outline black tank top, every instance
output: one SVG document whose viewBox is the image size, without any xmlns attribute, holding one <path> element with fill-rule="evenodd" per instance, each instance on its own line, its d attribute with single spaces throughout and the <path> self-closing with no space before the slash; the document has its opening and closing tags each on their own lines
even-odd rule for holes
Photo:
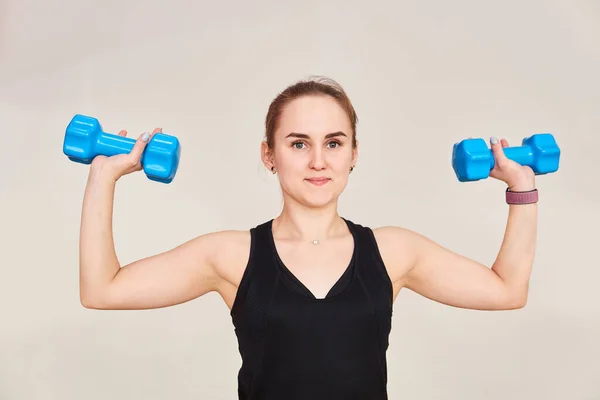
<svg viewBox="0 0 600 400">
<path fill-rule="evenodd" d="M 393 295 L 392 284 L 382 260 L 372 230 L 344 219 L 354 239 L 354 250 L 350 264 L 324 299 L 318 299 L 287 269 L 277 254 L 272 232 L 272 220 L 252 228 L 250 256 L 231 310 L 231 314 L 242 362 L 238 375 L 238 395 L 240 400 L 354 400 L 374 400 L 387 399 L 387 376 L 386 355 L 391 327 Z"/>
</svg>

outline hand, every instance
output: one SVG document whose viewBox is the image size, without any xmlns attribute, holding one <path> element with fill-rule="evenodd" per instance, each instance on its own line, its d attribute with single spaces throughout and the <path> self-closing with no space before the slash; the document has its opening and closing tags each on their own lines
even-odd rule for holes
<svg viewBox="0 0 600 400">
<path fill-rule="evenodd" d="M 120 154 L 108 157 L 103 155 L 96 156 L 92 162 L 90 168 L 90 173 L 93 174 L 107 175 L 112 179 L 116 181 L 125 175 L 142 170 L 141 159 L 144 150 L 147 144 L 155 133 L 163 132 L 161 128 L 156 128 L 151 134 L 147 133 L 141 134 L 136 141 L 132 150 L 126 154 Z M 127 137 L 127 130 L 121 130 L 117 136 Z"/>
<path fill-rule="evenodd" d="M 506 183 L 511 191 L 527 191 L 535 189 L 535 174 L 529 166 L 523 166 L 505 156 L 503 149 L 510 146 L 505 138 L 498 141 L 494 136 L 490 140 L 492 152 L 495 160 L 495 165 L 490 173 L 490 177 L 497 179 Z"/>
</svg>

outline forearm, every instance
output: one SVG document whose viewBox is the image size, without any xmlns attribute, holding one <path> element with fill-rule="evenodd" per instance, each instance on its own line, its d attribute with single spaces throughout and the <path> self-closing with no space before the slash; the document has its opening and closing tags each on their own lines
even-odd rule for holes
<svg viewBox="0 0 600 400">
<path fill-rule="evenodd" d="M 528 286 L 534 260 L 537 238 L 537 227 L 538 207 L 537 202 L 533 204 L 519 205 L 510 205 L 504 237 L 498 256 L 492 266 L 492 270 L 503 280 L 510 294 L 523 301 L 527 298 Z"/>
<path fill-rule="evenodd" d="M 103 291 L 120 269 L 120 265 L 116 253 L 113 239 L 112 224 L 114 195 L 116 180 L 103 176 L 99 172 L 91 170 L 85 191 L 82 210 L 79 247 L 80 251 L 79 267 L 80 273 L 80 294 L 82 302 L 86 303 L 93 302 Z"/>
</svg>

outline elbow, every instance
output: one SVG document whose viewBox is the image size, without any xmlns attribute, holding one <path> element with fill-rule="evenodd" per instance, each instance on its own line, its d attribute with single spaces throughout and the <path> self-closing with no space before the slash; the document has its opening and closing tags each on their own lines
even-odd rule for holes
<svg viewBox="0 0 600 400">
<path fill-rule="evenodd" d="M 506 308 L 509 310 L 516 310 L 525 308 L 527 301 L 525 300 L 520 300 L 512 303 Z"/>
<path fill-rule="evenodd" d="M 99 303 L 88 297 L 80 296 L 80 304 L 81 304 L 83 308 L 90 309 L 100 309 Z"/>
<path fill-rule="evenodd" d="M 103 302 L 96 300 L 84 299 L 86 300 L 82 299 L 81 298 L 80 303 L 85 309 L 96 310 L 110 310 L 112 309 L 108 303 Z"/>
<path fill-rule="evenodd" d="M 86 309 L 93 309 L 96 307 L 93 307 L 92 303 L 85 301 L 81 300 L 83 301 L 80 301 L 81 306 Z"/>
<path fill-rule="evenodd" d="M 500 301 L 502 310 L 512 310 L 523 309 L 527 305 L 529 289 L 529 281 L 524 283 L 505 284 L 504 289 L 501 296 L 502 300 Z"/>
<path fill-rule="evenodd" d="M 110 282 L 86 279 L 80 279 L 79 288 L 79 297 L 81 306 L 87 309 L 107 309 L 109 306 L 111 295 L 111 287 Z"/>
<path fill-rule="evenodd" d="M 518 308 L 523 308 L 527 305 L 528 297 L 526 292 L 525 294 L 520 297 L 518 303 L 517 302 Z"/>
<path fill-rule="evenodd" d="M 97 294 L 93 294 L 88 291 L 80 290 L 80 303 L 84 308 L 89 309 L 98 309 L 96 310 L 106 309 L 105 303 L 102 299 L 102 297 Z"/>
<path fill-rule="evenodd" d="M 511 296 L 506 303 L 504 309 L 509 310 L 516 310 L 524 308 L 527 304 L 528 296 L 526 291 L 525 293 L 521 293 L 516 295 Z"/>
</svg>

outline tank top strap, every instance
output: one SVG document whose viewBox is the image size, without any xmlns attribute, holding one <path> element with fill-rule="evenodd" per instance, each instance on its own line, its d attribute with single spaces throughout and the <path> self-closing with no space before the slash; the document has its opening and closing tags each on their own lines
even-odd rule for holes
<svg viewBox="0 0 600 400">
<path fill-rule="evenodd" d="M 275 267 L 274 256 L 269 244 L 269 237 L 272 220 L 269 220 L 250 229 L 251 240 L 249 258 L 237 290 L 236 296 L 230 313 L 235 325 L 239 318 L 250 319 L 253 324 L 259 323 L 265 314 L 267 305 L 270 303 L 270 297 L 273 291 L 272 289 L 276 282 L 277 278 L 277 271 Z"/>
<path fill-rule="evenodd" d="M 393 311 L 393 284 L 387 270 L 380 252 L 373 230 L 369 227 L 347 221 L 352 230 L 355 232 L 358 248 L 356 254 L 357 279 L 364 288 L 370 300 L 377 315 L 382 331 L 386 339 L 385 345 L 387 348 L 387 333 L 391 328 L 391 319 Z"/>
<path fill-rule="evenodd" d="M 350 228 L 354 233 L 358 247 L 356 254 L 362 277 L 377 288 L 381 289 L 386 294 L 391 294 L 387 292 L 392 289 L 392 283 L 381 255 L 373 230 L 369 227 L 365 226 L 346 220 Z"/>
</svg>

